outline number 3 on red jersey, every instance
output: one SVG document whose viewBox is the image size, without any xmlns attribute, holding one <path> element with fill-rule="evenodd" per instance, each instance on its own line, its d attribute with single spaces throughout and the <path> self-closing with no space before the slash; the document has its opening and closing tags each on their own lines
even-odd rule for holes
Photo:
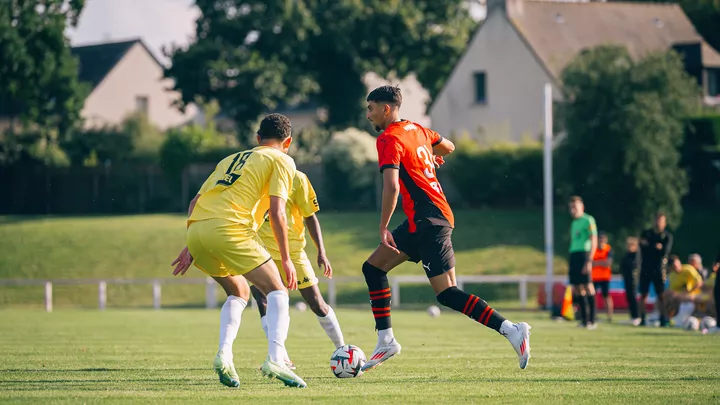
<svg viewBox="0 0 720 405">
<path fill-rule="evenodd" d="M 418 157 L 424 162 L 426 166 L 423 171 L 424 175 L 429 179 L 432 179 L 436 177 L 434 172 L 435 166 L 432 160 L 432 153 L 425 145 L 421 145 L 416 150 Z M 429 184 L 435 191 L 441 194 L 443 193 L 440 184 L 436 181 L 431 181 Z"/>
</svg>

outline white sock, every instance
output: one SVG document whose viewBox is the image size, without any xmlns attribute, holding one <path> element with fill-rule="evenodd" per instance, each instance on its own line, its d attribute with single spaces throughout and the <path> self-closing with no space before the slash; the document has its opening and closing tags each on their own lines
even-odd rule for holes
<svg viewBox="0 0 720 405">
<path fill-rule="evenodd" d="M 317 318 L 321 326 L 325 331 L 327 335 L 335 346 L 337 349 L 345 344 L 342 332 L 340 326 L 333 309 L 328 306 L 328 312 L 325 317 L 318 316 Z"/>
<path fill-rule="evenodd" d="M 390 343 L 394 338 L 394 336 L 392 328 L 388 328 L 388 329 L 378 331 L 378 345 L 386 345 Z"/>
<path fill-rule="evenodd" d="M 509 336 L 509 334 L 517 330 L 514 325 L 515 324 L 509 321 L 510 320 L 505 320 L 501 325 L 499 332 L 503 335 L 507 337 Z"/>
<path fill-rule="evenodd" d="M 261 325 L 264 332 L 266 336 L 267 339 L 268 335 L 268 330 L 267 319 L 267 315 L 262 317 L 261 318 Z"/>
<path fill-rule="evenodd" d="M 290 323 L 289 310 L 289 297 L 287 293 L 283 291 L 273 291 L 267 295 L 267 314 L 266 314 L 268 330 L 268 354 L 271 361 L 277 364 L 283 364 L 286 353 L 285 348 L 285 342 L 287 338 Z"/>
<path fill-rule="evenodd" d="M 243 299 L 239 297 L 230 295 L 222 307 L 220 314 L 220 327 L 219 350 L 222 350 L 225 356 L 232 357 L 232 346 L 238 332 L 241 321 L 242 313 L 248 303 Z"/>
</svg>

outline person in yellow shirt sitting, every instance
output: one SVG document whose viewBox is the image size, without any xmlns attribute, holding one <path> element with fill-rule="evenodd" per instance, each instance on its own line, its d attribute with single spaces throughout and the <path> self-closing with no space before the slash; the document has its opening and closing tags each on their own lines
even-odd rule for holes
<svg viewBox="0 0 720 405">
<path fill-rule="evenodd" d="M 332 278 L 332 268 L 326 254 L 319 221 L 315 213 L 319 211 L 319 206 L 314 188 L 305 174 L 297 170 L 286 207 L 289 231 L 288 236 L 290 251 L 290 256 L 297 271 L 298 289 L 303 298 L 317 317 L 318 321 L 336 348 L 342 347 L 345 343 L 337 318 L 332 308 L 325 302 L 317 285 L 318 281 L 311 263 L 304 250 L 306 245 L 305 231 L 306 227 L 318 251 L 317 262 L 319 268 L 323 270 L 326 277 Z M 275 262 L 280 263 L 281 256 L 268 219 L 259 229 L 258 235 Z M 257 303 L 263 329 L 267 335 L 266 297 L 256 286 L 252 286 L 251 291 Z M 290 369 L 294 370 L 295 366 L 286 354 L 285 361 Z"/>
<path fill-rule="evenodd" d="M 268 355 L 261 369 L 265 376 L 278 379 L 288 386 L 305 388 L 307 384 L 284 364 L 285 346 L 290 322 L 288 289 L 297 288 L 296 271 L 290 255 L 286 207 L 296 170 L 294 160 L 286 154 L 292 142 L 290 120 L 281 114 L 270 114 L 261 121 L 257 135 L 258 147 L 233 154 L 220 161 L 190 203 L 186 239 L 187 245 L 172 264 L 175 268 L 173 275 L 184 275 L 191 264 L 211 277 L 222 286 L 228 297 L 220 312 L 220 330 L 219 349 L 212 364 L 222 384 L 239 388 L 240 382 L 233 361 L 232 346 L 239 329 L 242 312 L 246 306 L 250 292 L 248 280 L 267 295 Z M 280 253 L 280 263 L 286 276 L 284 285 L 277 266 L 267 251 L 257 240 L 256 232 L 268 210 L 273 231 Z"/>
<path fill-rule="evenodd" d="M 666 306 L 665 310 L 667 315 L 670 316 L 677 311 L 681 303 L 693 303 L 696 297 L 700 292 L 703 282 L 702 276 L 692 264 L 682 264 L 678 256 L 672 254 L 669 258 L 670 271 L 669 276 L 669 288 L 664 294 Z M 695 261 L 691 254 L 691 260 Z M 689 315 L 693 315 L 691 310 Z"/>
</svg>

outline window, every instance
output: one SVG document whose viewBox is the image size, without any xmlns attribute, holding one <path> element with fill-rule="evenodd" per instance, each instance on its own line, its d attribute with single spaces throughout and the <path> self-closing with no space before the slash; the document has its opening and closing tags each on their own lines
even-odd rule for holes
<svg viewBox="0 0 720 405">
<path fill-rule="evenodd" d="M 149 98 L 146 96 L 136 96 L 136 111 L 141 112 L 147 115 L 149 111 Z"/>
<path fill-rule="evenodd" d="M 715 97 L 720 96 L 720 69 L 707 69 L 707 90 L 708 96 Z"/>
<path fill-rule="evenodd" d="M 477 72 L 474 74 L 475 88 L 475 103 L 480 104 L 487 104 L 486 85 L 486 72 Z"/>
</svg>

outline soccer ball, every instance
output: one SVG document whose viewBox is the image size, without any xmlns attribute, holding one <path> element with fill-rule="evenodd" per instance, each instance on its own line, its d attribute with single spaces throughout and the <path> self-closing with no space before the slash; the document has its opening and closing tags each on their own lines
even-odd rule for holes
<svg viewBox="0 0 720 405">
<path fill-rule="evenodd" d="M 684 325 L 684 329 L 691 331 L 698 331 L 700 327 L 700 322 L 696 317 L 692 316 L 686 320 Z"/>
<path fill-rule="evenodd" d="M 352 345 L 344 345 L 336 350 L 332 355 L 330 361 L 330 367 L 334 375 L 338 378 L 350 378 L 357 377 L 363 374 L 361 368 L 367 361 L 364 352 L 359 347 Z"/>
<path fill-rule="evenodd" d="M 717 323 L 715 319 L 711 317 L 707 316 L 703 317 L 700 323 L 701 323 L 701 329 L 711 329 L 716 327 Z"/>
<path fill-rule="evenodd" d="M 427 310 L 427 312 L 429 316 L 434 318 L 439 316 L 441 312 L 439 307 L 434 305 L 432 306 L 430 306 Z"/>
</svg>

